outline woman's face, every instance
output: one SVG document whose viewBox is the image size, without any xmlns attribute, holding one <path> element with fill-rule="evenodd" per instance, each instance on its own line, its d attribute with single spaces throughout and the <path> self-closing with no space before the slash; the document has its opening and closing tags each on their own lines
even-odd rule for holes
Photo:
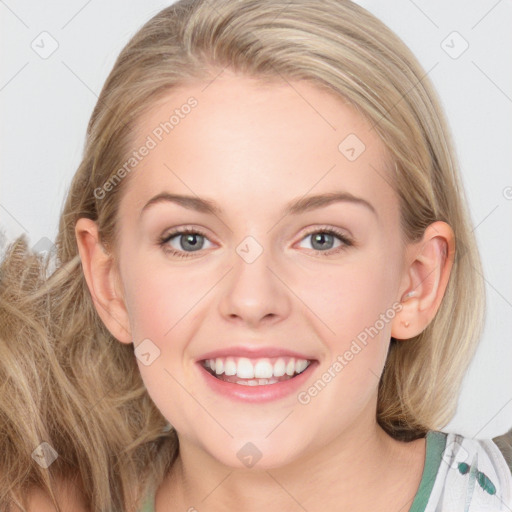
<svg viewBox="0 0 512 512">
<path fill-rule="evenodd" d="M 404 253 L 399 222 L 399 202 L 389 183 L 385 149 L 372 126 L 340 98 L 307 82 L 277 82 L 267 86 L 251 79 L 226 73 L 212 81 L 175 90 L 151 109 L 138 126 L 127 186 L 120 204 L 119 272 L 133 341 L 142 378 L 154 402 L 182 439 L 228 466 L 243 467 L 258 459 L 258 467 L 276 467 L 322 449 L 342 433 L 365 436 L 375 426 L 378 383 L 386 358 L 399 298 L 405 288 Z M 201 361 L 213 359 L 224 376 L 237 370 L 229 380 L 242 380 L 245 384 L 229 383 L 212 376 Z M 261 380 L 285 372 L 276 384 Z M 336 193 L 341 200 L 310 199 Z M 286 372 L 300 372 L 307 363 L 311 362 L 301 375 L 290 378 Z M 193 234 L 172 234 L 177 228 L 190 230 Z M 171 200 L 176 194 L 188 199 Z"/>
</svg>

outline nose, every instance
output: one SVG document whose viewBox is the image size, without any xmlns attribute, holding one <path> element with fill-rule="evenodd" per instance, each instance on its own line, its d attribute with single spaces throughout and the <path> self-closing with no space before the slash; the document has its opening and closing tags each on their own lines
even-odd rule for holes
<svg viewBox="0 0 512 512">
<path fill-rule="evenodd" d="M 287 288 L 284 274 L 276 260 L 271 258 L 271 251 L 266 250 L 252 238 L 248 238 L 238 246 L 233 259 L 233 266 L 231 272 L 227 275 L 222 288 L 222 295 L 219 305 L 220 313 L 227 321 L 240 323 L 250 327 L 255 328 L 263 324 L 273 324 L 283 320 L 290 314 L 292 292 Z"/>
</svg>

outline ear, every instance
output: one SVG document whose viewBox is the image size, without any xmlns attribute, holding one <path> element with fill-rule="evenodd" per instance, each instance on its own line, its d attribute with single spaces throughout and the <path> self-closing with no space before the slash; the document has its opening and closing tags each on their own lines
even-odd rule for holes
<svg viewBox="0 0 512 512">
<path fill-rule="evenodd" d="M 392 324 L 391 336 L 397 339 L 407 339 L 418 335 L 426 328 L 437 313 L 446 289 L 453 264 L 455 249 L 455 239 L 453 231 L 447 223 L 440 221 L 436 221 L 427 227 L 421 241 L 408 245 L 405 271 L 400 293 L 398 298 L 402 305 L 402 309 L 395 317 Z"/>
<path fill-rule="evenodd" d="M 86 218 L 80 218 L 75 225 L 75 233 L 84 274 L 95 308 L 106 327 L 116 339 L 123 343 L 132 343 L 128 314 L 121 289 L 120 280 L 113 256 L 106 251 L 100 240 L 97 226 L 95 222 Z"/>
</svg>

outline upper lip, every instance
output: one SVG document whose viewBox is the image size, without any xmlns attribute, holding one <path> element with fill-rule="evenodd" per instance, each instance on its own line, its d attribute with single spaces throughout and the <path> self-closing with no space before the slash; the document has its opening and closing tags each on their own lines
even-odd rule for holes
<svg viewBox="0 0 512 512">
<path fill-rule="evenodd" d="M 255 347 L 247 346 L 234 346 L 208 352 L 199 357 L 197 361 L 201 361 L 209 359 L 215 359 L 218 357 L 222 358 L 231 356 L 234 357 L 261 358 L 284 357 L 293 357 L 295 358 L 313 361 L 315 359 L 307 355 L 298 353 L 298 352 L 273 346 L 271 347 L 263 347 L 259 346 Z"/>
</svg>

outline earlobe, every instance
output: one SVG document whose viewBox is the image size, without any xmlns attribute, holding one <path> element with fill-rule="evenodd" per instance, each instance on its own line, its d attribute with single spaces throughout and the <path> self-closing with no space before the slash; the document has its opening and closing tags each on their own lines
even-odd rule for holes
<svg viewBox="0 0 512 512">
<path fill-rule="evenodd" d="M 418 335 L 429 325 L 439 308 L 446 289 L 453 264 L 455 249 L 454 232 L 446 222 L 437 221 L 427 227 L 421 240 L 409 246 L 407 250 L 407 262 L 399 300 L 402 306 L 400 313 L 393 320 L 391 336 L 397 339 L 408 339 Z"/>
<path fill-rule="evenodd" d="M 131 343 L 129 319 L 122 294 L 117 285 L 117 272 L 114 262 L 113 256 L 106 251 L 100 240 L 96 223 L 90 219 L 80 218 L 75 225 L 75 234 L 84 274 L 95 308 L 104 324 L 114 337 L 123 343 Z"/>
</svg>

